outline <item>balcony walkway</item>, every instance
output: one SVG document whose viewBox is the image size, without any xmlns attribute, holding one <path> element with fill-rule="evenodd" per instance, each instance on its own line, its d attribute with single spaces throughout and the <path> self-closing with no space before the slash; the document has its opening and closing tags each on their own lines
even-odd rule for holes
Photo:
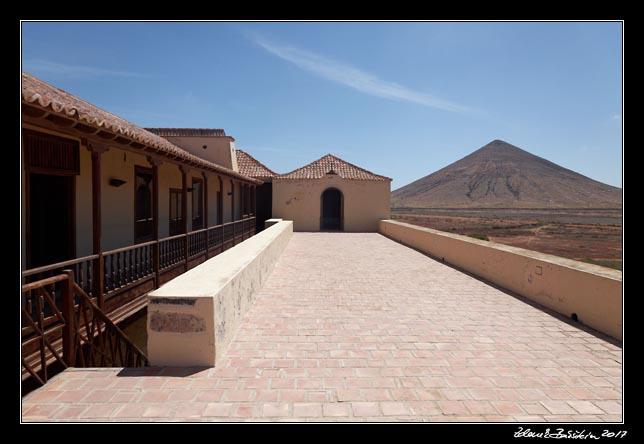
<svg viewBox="0 0 644 444">
<path fill-rule="evenodd" d="M 491 286 L 377 234 L 295 233 L 227 352 L 215 369 L 184 369 L 170 368 L 67 370 L 23 400 L 23 421 L 324 421 L 562 421 L 622 421 L 622 348 Z"/>
</svg>

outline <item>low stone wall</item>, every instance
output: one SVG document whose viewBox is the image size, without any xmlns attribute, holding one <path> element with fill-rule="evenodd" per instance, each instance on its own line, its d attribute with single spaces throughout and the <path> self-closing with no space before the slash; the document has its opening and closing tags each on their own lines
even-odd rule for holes
<svg viewBox="0 0 644 444">
<path fill-rule="evenodd" d="M 579 321 L 618 340 L 622 340 L 622 275 L 619 271 L 519 248 L 508 246 L 390 220 L 381 220 L 379 224 L 379 232 L 392 239 L 489 281 L 569 317 L 576 315 Z"/>
<path fill-rule="evenodd" d="M 231 249 L 226 251 L 181 275 L 149 294 L 147 330 L 148 334 L 148 357 L 152 365 L 189 366 L 213 366 L 228 346 L 244 315 L 250 307 L 292 235 L 294 224 L 290 221 L 281 221 Z"/>
</svg>

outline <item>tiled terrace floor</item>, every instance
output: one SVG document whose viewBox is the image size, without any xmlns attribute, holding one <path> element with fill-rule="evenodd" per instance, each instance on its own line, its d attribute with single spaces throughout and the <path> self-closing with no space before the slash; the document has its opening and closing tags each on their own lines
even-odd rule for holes
<svg viewBox="0 0 644 444">
<path fill-rule="evenodd" d="M 29 421 L 242 421 L 591 421 L 622 421 L 621 348 L 486 284 L 377 234 L 295 233 L 225 356 L 214 369 L 67 370 L 45 387 L 23 399 L 23 419 Z"/>
</svg>

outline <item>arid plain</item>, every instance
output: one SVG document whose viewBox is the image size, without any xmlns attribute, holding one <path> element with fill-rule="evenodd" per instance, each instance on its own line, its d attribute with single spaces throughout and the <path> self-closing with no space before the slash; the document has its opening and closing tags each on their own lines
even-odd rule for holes
<svg viewBox="0 0 644 444">
<path fill-rule="evenodd" d="M 531 209 L 411 209 L 399 208 L 392 210 L 392 218 L 400 221 L 444 231 L 486 239 L 491 241 L 618 269 L 622 270 L 622 209 L 559 209 L 553 210 Z"/>
</svg>

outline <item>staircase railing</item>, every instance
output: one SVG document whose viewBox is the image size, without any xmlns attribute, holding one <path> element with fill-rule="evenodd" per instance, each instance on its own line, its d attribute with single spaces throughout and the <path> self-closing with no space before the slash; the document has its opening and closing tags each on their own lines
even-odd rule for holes
<svg viewBox="0 0 644 444">
<path fill-rule="evenodd" d="M 98 306 L 82 288 L 74 282 L 73 291 L 78 303 L 73 312 L 73 322 L 71 323 L 73 339 L 71 342 L 70 361 L 67 366 L 76 367 L 139 367 L 148 365 L 148 360 L 146 356 Z"/>
<path fill-rule="evenodd" d="M 82 287 L 75 282 L 73 270 L 66 270 L 61 274 L 22 285 L 22 354 L 23 380 L 31 376 L 38 384 L 45 385 L 51 373 L 51 364 L 59 363 L 58 368 L 79 367 L 135 367 L 148 365 L 147 357 L 98 306 Z"/>
</svg>

